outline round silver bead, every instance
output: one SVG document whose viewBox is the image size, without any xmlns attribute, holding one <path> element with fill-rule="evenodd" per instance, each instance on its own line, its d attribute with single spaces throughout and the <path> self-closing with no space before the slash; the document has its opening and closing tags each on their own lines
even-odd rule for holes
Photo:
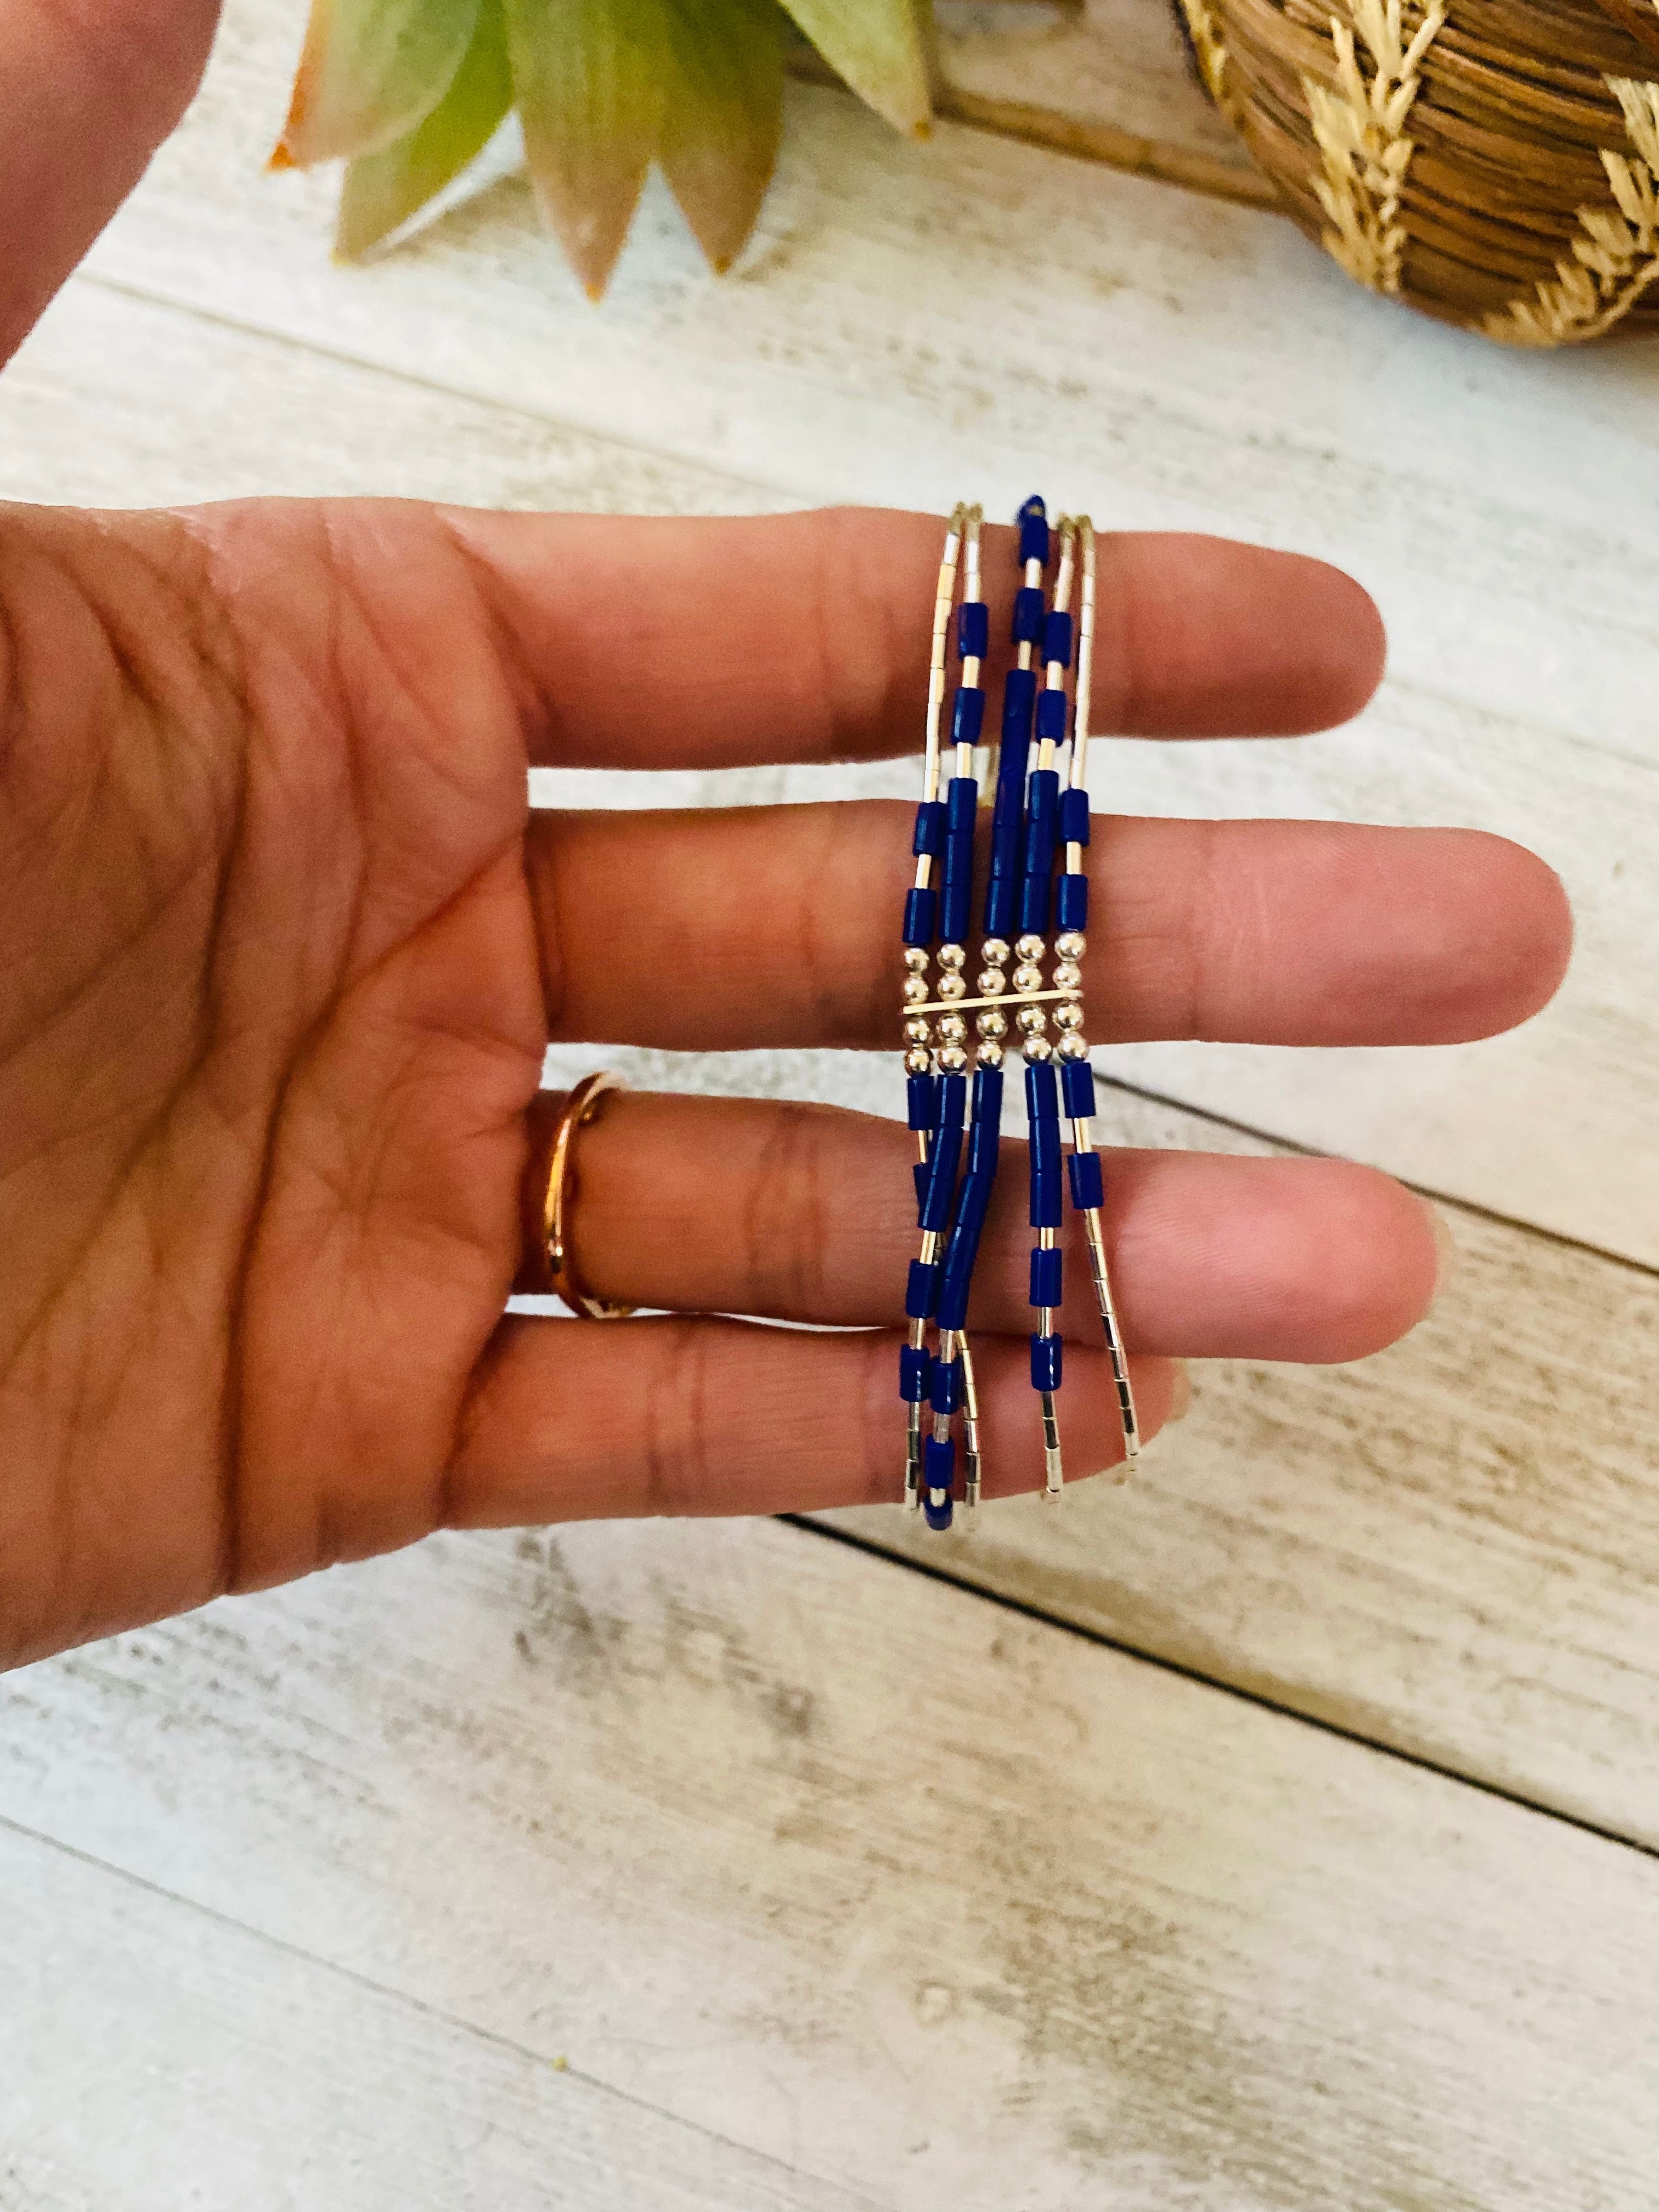
<svg viewBox="0 0 1659 2212">
<path fill-rule="evenodd" d="M 1080 989 L 1082 981 L 1081 970 L 1075 962 L 1061 959 L 1056 965 L 1053 972 L 1053 982 L 1055 988 L 1064 990 Z"/>
<path fill-rule="evenodd" d="M 986 1009 L 976 1015 L 976 1028 L 982 1037 L 999 1037 L 1006 1033 L 1007 1021 L 1006 1015 L 998 1009 Z"/>
<path fill-rule="evenodd" d="M 985 940 L 981 946 L 981 956 L 988 966 L 998 967 L 1006 965 L 1010 957 L 1010 948 L 1007 942 L 998 938 L 992 938 Z"/>
<path fill-rule="evenodd" d="M 1029 1036 L 1042 1034 L 1046 1025 L 1046 1015 L 1043 1008 L 1037 1006 L 1025 1006 L 1019 1009 L 1017 1018 L 1019 1029 Z"/>
<path fill-rule="evenodd" d="M 946 973 L 939 981 L 939 990 L 940 999 L 947 1001 L 959 999 L 966 994 L 967 987 L 964 979 L 959 973 Z"/>
<path fill-rule="evenodd" d="M 914 1047 L 905 1053 L 904 1064 L 907 1073 L 913 1075 L 925 1074 L 930 1072 L 932 1065 L 932 1055 L 927 1050 L 920 1047 Z"/>
<path fill-rule="evenodd" d="M 1069 962 L 1079 962 L 1084 956 L 1086 947 L 1086 939 L 1081 932 L 1069 931 L 1060 934 L 1056 939 L 1055 951 L 1060 959 Z"/>
<path fill-rule="evenodd" d="M 1046 1061 L 1051 1058 L 1053 1048 L 1046 1037 L 1040 1035 L 1030 1035 L 1024 1039 L 1022 1048 L 1024 1058 L 1029 1061 L 1036 1062 Z"/>
<path fill-rule="evenodd" d="M 999 1042 L 985 1039 L 977 1046 L 976 1059 L 979 1066 L 992 1069 L 1001 1067 L 1004 1060 L 1004 1048 Z"/>
<path fill-rule="evenodd" d="M 945 944 L 939 948 L 937 957 L 941 969 L 947 971 L 960 970 L 965 964 L 965 951 L 959 944 Z"/>
<path fill-rule="evenodd" d="M 967 1036 L 967 1025 L 964 1017 L 952 1012 L 940 1017 L 938 1024 L 938 1032 L 940 1038 L 948 1042 L 959 1042 Z"/>
<path fill-rule="evenodd" d="M 1024 963 L 1013 971 L 1012 981 L 1015 991 L 1023 994 L 1038 991 L 1042 988 L 1042 977 L 1040 967 L 1031 963 Z"/>
<path fill-rule="evenodd" d="M 1082 1027 L 1084 1014 L 1081 1006 L 1074 1001 L 1060 1003 L 1054 1010 L 1054 1018 L 1057 1027 L 1064 1030 L 1074 1030 Z"/>
<path fill-rule="evenodd" d="M 1091 1048 L 1085 1038 L 1077 1031 L 1067 1031 L 1058 1039 L 1058 1051 L 1060 1058 L 1068 1061 L 1087 1060 Z"/>
<path fill-rule="evenodd" d="M 906 969 L 914 976 L 924 974 L 929 963 L 929 955 L 925 948 L 918 946 L 907 946 L 903 952 L 903 963 Z"/>
<path fill-rule="evenodd" d="M 913 1017 L 903 1024 L 903 1035 L 908 1042 L 920 1046 L 928 1042 L 931 1034 L 930 1024 L 926 1018 Z"/>
<path fill-rule="evenodd" d="M 939 1068 L 947 1073 L 959 1073 L 966 1068 L 968 1055 L 961 1045 L 954 1043 L 947 1043 L 939 1051 L 938 1059 Z"/>
<path fill-rule="evenodd" d="M 1044 941 L 1041 936 L 1033 933 L 1026 933 L 1017 940 L 1015 951 L 1018 959 L 1023 963 L 1035 962 L 1041 959 L 1045 950 Z"/>
<path fill-rule="evenodd" d="M 905 1004 L 913 1006 L 925 1003 L 928 998 L 928 988 L 925 979 L 916 975 L 910 975 L 906 978 L 902 987 L 902 998 Z"/>
<path fill-rule="evenodd" d="M 1000 969 L 987 967 L 976 978 L 977 991 L 981 995 L 990 997 L 999 996 L 1006 989 L 1008 979 L 1005 972 Z"/>
</svg>

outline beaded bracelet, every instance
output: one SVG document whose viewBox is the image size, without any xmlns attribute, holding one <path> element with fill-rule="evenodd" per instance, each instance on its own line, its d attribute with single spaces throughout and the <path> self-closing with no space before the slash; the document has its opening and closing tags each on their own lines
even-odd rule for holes
<svg viewBox="0 0 1659 2212">
<path fill-rule="evenodd" d="M 1093 1083 L 1083 1030 L 1080 967 L 1089 890 L 1082 859 L 1090 833 L 1085 771 L 1096 582 L 1095 536 L 1086 519 L 1061 522 L 1054 609 L 1044 599 L 1051 537 L 1042 501 L 1030 500 L 1019 514 L 1021 580 L 1013 611 L 1014 661 L 1005 679 L 977 998 L 968 998 L 964 974 L 979 795 L 974 754 L 982 731 L 988 613 L 980 589 L 981 509 L 957 507 L 948 526 L 935 600 L 927 719 L 924 788 L 913 842 L 917 872 L 905 906 L 903 1006 L 909 1125 L 918 1138 L 916 1183 L 921 1249 L 907 1283 L 908 1339 L 900 1353 L 900 1391 L 908 1410 L 904 1501 L 939 1529 L 951 1525 L 954 1496 L 953 1418 L 960 1408 L 964 1422 L 964 1504 L 972 1516 L 981 1491 L 979 1411 L 966 1323 L 972 1274 L 996 1172 L 1008 1006 L 1014 1006 L 1025 1068 L 1034 1229 L 1030 1297 L 1039 1319 L 1031 1340 L 1031 1379 L 1041 1397 L 1048 1495 L 1063 1486 L 1055 1398 L 1061 1381 L 1060 1102 L 1072 1125 L 1071 1196 L 1084 1221 L 1097 1302 L 1117 1389 L 1128 1460 L 1139 1449 L 1133 1400 L 1105 1267 L 1100 1163 L 1092 1147 Z M 940 799 L 942 726 L 948 641 L 953 609 L 961 672 L 951 720 L 956 770 Z M 959 1176 L 968 1104 L 966 1015 L 972 1011 L 976 1031 L 966 1170 Z M 1073 699 L 1065 690 L 1073 640 L 1069 596 L 1079 581 L 1078 667 Z M 1058 919 L 1051 988 L 1042 983 L 1051 908 Z M 1072 753 L 1065 790 L 1054 763 L 1069 736 Z M 1032 662 L 1040 641 L 1045 666 L 1041 692 Z M 1063 843 L 1065 864 L 1054 896 L 1054 862 Z M 938 999 L 930 998 L 929 969 L 938 957 Z M 1050 1004 L 1060 1038 L 1052 1045 L 1046 1034 Z M 929 1322 L 938 1328 L 938 1352 L 927 1349 Z M 932 1410 L 932 1434 L 924 1436 L 924 1405 Z"/>
</svg>

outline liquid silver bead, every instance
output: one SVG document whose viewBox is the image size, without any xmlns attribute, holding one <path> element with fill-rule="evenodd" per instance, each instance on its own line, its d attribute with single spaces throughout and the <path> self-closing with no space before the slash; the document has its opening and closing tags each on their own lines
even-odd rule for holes
<svg viewBox="0 0 1659 2212">
<path fill-rule="evenodd" d="M 966 956 L 964 950 L 960 945 L 948 943 L 939 947 L 937 957 L 941 969 L 948 971 L 959 970 L 964 966 Z"/>
<path fill-rule="evenodd" d="M 1022 1048 L 1025 1060 L 1036 1062 L 1046 1061 L 1051 1057 L 1053 1049 L 1047 1037 L 1040 1035 L 1029 1035 L 1023 1041 Z"/>
<path fill-rule="evenodd" d="M 967 1055 L 961 1044 L 947 1043 L 939 1051 L 938 1060 L 940 1068 L 948 1073 L 957 1073 L 966 1069 Z"/>
<path fill-rule="evenodd" d="M 1028 932 L 1017 940 L 1014 951 L 1021 963 L 1033 963 L 1041 959 L 1046 948 L 1042 936 Z"/>
<path fill-rule="evenodd" d="M 1087 1059 L 1090 1052 L 1089 1043 L 1080 1033 L 1073 1030 L 1061 1035 L 1058 1042 L 1058 1051 L 1060 1058 L 1068 1061 L 1075 1061 Z"/>
<path fill-rule="evenodd" d="M 964 979 L 960 974 L 952 972 L 945 975 L 941 978 L 939 986 L 939 994 L 941 1000 L 951 1000 L 961 998 L 966 994 L 967 988 Z"/>
<path fill-rule="evenodd" d="M 1062 959 L 1057 963 L 1053 972 L 1053 982 L 1055 988 L 1062 990 L 1080 989 L 1082 981 L 1080 969 L 1074 961 Z"/>
<path fill-rule="evenodd" d="M 1007 942 L 998 938 L 985 939 L 981 946 L 981 956 L 989 967 L 1005 966 L 1010 958 L 1010 948 Z"/>
<path fill-rule="evenodd" d="M 914 1017 L 904 1023 L 902 1033 L 908 1042 L 920 1046 L 928 1042 L 932 1035 L 929 1021 L 925 1017 Z"/>
<path fill-rule="evenodd" d="M 996 1042 L 987 1039 L 981 1042 L 976 1049 L 977 1065 L 992 1069 L 1001 1067 L 1005 1056 L 1003 1047 Z"/>
<path fill-rule="evenodd" d="M 1054 1018 L 1057 1026 L 1062 1030 L 1075 1030 L 1081 1027 L 1085 1018 L 1082 1006 L 1075 1001 L 1067 1001 L 1060 1004 L 1054 1009 Z"/>
<path fill-rule="evenodd" d="M 1055 940 L 1055 952 L 1060 959 L 1068 962 L 1080 962 L 1086 950 L 1086 939 L 1082 932 L 1069 931 L 1061 933 Z"/>
<path fill-rule="evenodd" d="M 906 946 L 903 952 L 903 965 L 912 975 L 924 975 L 929 963 L 929 955 L 926 949 L 919 946 Z"/>
<path fill-rule="evenodd" d="M 1047 1025 L 1045 1010 L 1040 1006 L 1024 1006 L 1019 1009 L 1017 1018 L 1019 1029 L 1029 1036 L 1041 1035 Z"/>
<path fill-rule="evenodd" d="M 999 1037 L 1006 1033 L 1007 1018 L 1001 1011 L 993 1008 L 980 1012 L 975 1018 L 977 1030 L 982 1037 Z"/>
<path fill-rule="evenodd" d="M 907 976 L 902 988 L 902 999 L 907 1005 L 921 1005 L 928 1000 L 928 987 L 926 980 L 918 975 Z"/>
<path fill-rule="evenodd" d="M 1042 978 L 1040 968 L 1032 963 L 1024 963 L 1014 969 L 1012 980 L 1015 991 L 1021 994 L 1035 992 L 1042 989 Z"/>
<path fill-rule="evenodd" d="M 953 1042 L 961 1042 L 967 1035 L 966 1019 L 961 1014 L 951 1013 L 940 1017 L 938 1023 L 938 1034 L 942 1040 Z"/>
<path fill-rule="evenodd" d="M 1002 969 L 987 967 L 976 977 L 976 986 L 979 995 L 995 998 L 1007 989 L 1008 977 Z"/>
</svg>

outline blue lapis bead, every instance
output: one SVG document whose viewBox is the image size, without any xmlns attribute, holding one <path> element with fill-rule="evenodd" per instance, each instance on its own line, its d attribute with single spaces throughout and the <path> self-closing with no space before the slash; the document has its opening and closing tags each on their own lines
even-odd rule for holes
<svg viewBox="0 0 1659 2212">
<path fill-rule="evenodd" d="M 998 1164 L 1004 1075 L 999 1069 L 981 1068 L 975 1073 L 968 1167 L 969 1177 L 979 1174 L 994 1175 Z"/>
<path fill-rule="evenodd" d="M 1037 643 L 1041 635 L 1046 605 L 1044 594 L 1040 586 L 1021 586 L 1016 593 L 1012 625 L 1013 643 Z"/>
<path fill-rule="evenodd" d="M 1017 934 L 1016 925 L 1020 889 L 1020 879 L 1016 871 L 994 873 L 988 884 L 985 907 L 985 934 L 988 937 L 1008 939 Z"/>
<path fill-rule="evenodd" d="M 935 1504 L 930 1497 L 924 1497 L 923 1510 L 926 1524 L 930 1530 L 941 1533 L 950 1529 L 953 1521 L 953 1504 L 948 1493 L 939 1504 Z"/>
<path fill-rule="evenodd" d="M 931 1316 L 935 1304 L 939 1279 L 939 1267 L 915 1260 L 909 1263 L 905 1304 L 906 1316 L 912 1319 L 926 1319 Z"/>
<path fill-rule="evenodd" d="M 1037 695 L 1035 720 L 1036 736 L 1039 741 L 1048 741 L 1057 745 L 1064 742 L 1066 734 L 1068 702 L 1063 690 L 1045 688 Z"/>
<path fill-rule="evenodd" d="M 1073 641 L 1073 621 L 1069 613 L 1056 611 L 1048 614 L 1044 626 L 1042 650 L 1045 661 L 1051 664 L 1057 663 L 1063 667 L 1070 667 Z"/>
<path fill-rule="evenodd" d="M 903 943 L 908 946 L 930 947 L 934 939 L 937 912 L 937 898 L 933 889 L 913 887 L 907 894 L 904 913 Z"/>
<path fill-rule="evenodd" d="M 1019 529 L 1019 559 L 1022 566 L 1031 559 L 1047 564 L 1049 550 L 1049 532 L 1045 504 L 1040 497 L 1034 495 L 1023 504 L 1017 518 Z"/>
<path fill-rule="evenodd" d="M 945 943 L 962 944 L 969 933 L 972 902 L 972 840 L 964 840 L 960 846 L 954 838 L 948 850 L 946 876 L 940 911 L 941 938 Z"/>
<path fill-rule="evenodd" d="M 1062 1339 L 1057 1334 L 1045 1336 L 1034 1334 L 1030 1340 L 1030 1368 L 1032 1386 L 1040 1391 L 1053 1392 L 1060 1388 L 1062 1366 Z"/>
<path fill-rule="evenodd" d="M 1036 1248 L 1031 1251 L 1029 1304 L 1037 1309 L 1055 1309 L 1061 1304 L 1063 1255 L 1060 1249 Z"/>
<path fill-rule="evenodd" d="M 949 1228 L 954 1206 L 957 1177 L 963 1139 L 963 1099 L 967 1084 L 963 1075 L 945 1074 L 940 1078 L 941 1119 L 927 1169 L 919 1214 L 919 1226 L 924 1231 L 940 1234 Z M 955 1086 L 955 1112 L 951 1114 L 946 1095 Z"/>
<path fill-rule="evenodd" d="M 921 1404 L 927 1396 L 933 1355 L 925 1349 L 906 1346 L 900 1348 L 900 1395 L 902 1401 Z"/>
<path fill-rule="evenodd" d="M 1067 1160 L 1073 1205 L 1079 1211 L 1098 1208 L 1103 1204 L 1103 1181 L 1099 1154 L 1092 1152 L 1073 1152 Z"/>
<path fill-rule="evenodd" d="M 1046 935 L 1048 932 L 1051 901 L 1051 878 L 1044 873 L 1032 873 L 1024 877 L 1021 885 L 1018 911 L 1020 933 Z"/>
<path fill-rule="evenodd" d="M 1066 1115 L 1074 1120 L 1091 1120 L 1097 1109 L 1094 1079 L 1091 1064 L 1086 1060 L 1062 1063 L 1060 1073 L 1060 1082 Z"/>
<path fill-rule="evenodd" d="M 1008 671 L 1004 685 L 1002 718 L 1002 741 L 1004 748 L 1004 774 L 1007 773 L 1009 749 L 1015 750 L 1017 772 L 1023 778 L 1037 688 L 1037 671 L 1016 667 Z"/>
<path fill-rule="evenodd" d="M 936 1358 L 933 1367 L 930 1389 L 930 1401 L 934 1412 L 949 1415 L 955 1412 L 960 1402 L 962 1369 L 960 1361 L 945 1361 Z"/>
<path fill-rule="evenodd" d="M 922 1162 L 913 1164 L 912 1171 L 916 1194 L 919 1222 L 925 1205 L 929 1172 L 928 1163 Z"/>
<path fill-rule="evenodd" d="M 908 1126 L 913 1132 L 930 1131 L 934 1125 L 937 1109 L 936 1079 L 931 1073 L 908 1075 L 907 1081 Z"/>
<path fill-rule="evenodd" d="M 972 1273 L 989 1202 L 993 1179 L 990 1172 L 969 1169 L 959 1189 L 957 1213 L 945 1256 L 938 1305 L 939 1325 L 942 1330 L 957 1330 L 965 1327 Z"/>
<path fill-rule="evenodd" d="M 952 836 L 965 830 L 971 836 L 975 823 L 978 799 L 978 782 L 974 777 L 952 777 L 947 784 L 945 802 L 949 832 Z"/>
<path fill-rule="evenodd" d="M 952 715 L 952 742 L 958 744 L 978 744 L 982 726 L 985 693 L 978 687 L 959 686 L 956 693 Z"/>
<path fill-rule="evenodd" d="M 1089 794 L 1085 788 L 1069 787 L 1061 795 L 1060 804 L 1060 834 L 1061 842 L 1087 846 L 1091 837 L 1091 810 Z"/>
<path fill-rule="evenodd" d="M 1056 892 L 1056 915 L 1058 928 L 1062 932 L 1086 930 L 1089 906 L 1089 878 L 1082 873 L 1064 872 L 1059 877 Z"/>
<path fill-rule="evenodd" d="M 1028 1115 L 1033 1124 L 1048 1123 L 1055 1128 L 1054 1140 L 1057 1145 L 1060 1092 L 1054 1066 L 1052 1061 L 1034 1061 L 1027 1064 L 1025 1070 L 1025 1091 Z"/>
<path fill-rule="evenodd" d="M 936 855 L 942 852 L 946 831 L 946 809 L 940 801 L 924 801 L 918 807 L 913 839 L 913 854 Z"/>
<path fill-rule="evenodd" d="M 1034 1144 L 1030 1161 L 1029 1222 L 1033 1228 L 1060 1228 L 1063 1218 L 1062 1182 L 1059 1157 L 1040 1155 Z"/>
<path fill-rule="evenodd" d="M 957 609 L 957 648 L 960 658 L 984 659 L 988 653 L 988 606 L 982 601 L 963 601 Z"/>
<path fill-rule="evenodd" d="M 967 1073 L 960 1072 L 944 1072 L 939 1077 L 938 1106 L 940 1128 L 952 1125 L 960 1130 L 967 1112 L 969 1085 Z"/>
</svg>

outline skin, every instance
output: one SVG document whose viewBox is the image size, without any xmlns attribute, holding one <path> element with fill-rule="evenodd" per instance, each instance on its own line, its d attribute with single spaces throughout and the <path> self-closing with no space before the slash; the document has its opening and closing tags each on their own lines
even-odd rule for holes
<svg viewBox="0 0 1659 2212">
<path fill-rule="evenodd" d="M 909 810 L 884 804 L 623 816 L 527 813 L 528 763 L 672 766 L 875 758 L 916 745 L 939 522 L 874 512 L 716 523 L 501 515 L 392 502 L 258 501 L 161 514 L 0 512 L 0 1663 L 416 1540 L 436 1528 L 633 1513 L 773 1511 L 891 1496 L 900 1461 L 894 1332 L 911 1243 L 908 1134 L 896 1124 L 781 1103 L 623 1096 L 583 1134 L 580 1252 L 599 1294 L 673 1310 L 628 1325 L 508 1318 L 530 1105 L 549 1038 L 695 1048 L 891 1045 Z M 1474 831 L 1111 819 L 1097 829 L 1088 988 L 1092 1036 L 1352 1044 L 1445 1042 L 1500 1030 L 1543 1005 L 1564 972 L 1571 923 L 1556 878 L 1528 853 Z M 1425 1310 L 1437 1266 L 1428 1208 L 1387 1177 L 1341 1163 L 1122 1154 L 1108 1163 L 1112 1263 L 1148 1429 L 1168 1416 L 1184 1357 L 1347 1360 L 1388 1344 Z M 1104 538 L 1097 726 L 1152 736 L 1310 732 L 1352 714 L 1381 675 L 1381 624 L 1358 586 L 1322 564 L 1188 537 Z M 181 112 L 211 35 L 210 10 L 161 0 L 82 8 L 24 0 L 0 18 L 1 179 L 0 339 L 15 344 Z M 1011 1172 L 988 1231 L 975 1317 L 990 1462 L 1001 1489 L 1041 1480 L 1024 1358 L 1024 1222 Z M 1062 1428 L 1073 1468 L 1106 1467 L 1118 1449 L 1097 1328 L 1073 1304 Z M 835 1326 L 818 1334 L 714 1317 L 730 1312 Z"/>
</svg>

